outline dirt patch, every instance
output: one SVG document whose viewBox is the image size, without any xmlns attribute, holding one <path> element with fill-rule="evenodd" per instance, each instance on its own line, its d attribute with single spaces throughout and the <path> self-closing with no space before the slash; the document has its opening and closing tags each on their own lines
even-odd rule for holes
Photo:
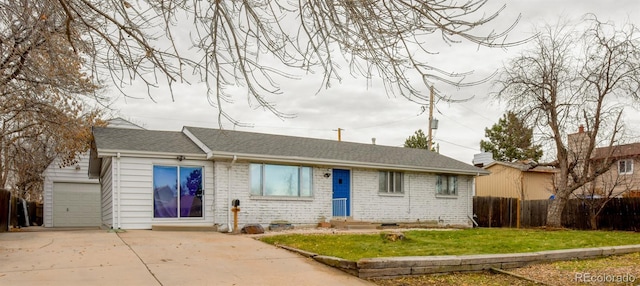
<svg viewBox="0 0 640 286">
<path fill-rule="evenodd" d="M 455 273 L 451 274 L 446 274 L 430 275 L 411 277 L 406 277 L 391 279 L 370 279 L 369 281 L 382 286 L 407 286 L 448 285 L 507 285 L 522 286 L 537 285 L 531 282 L 524 281 L 514 277 L 506 276 L 508 275 L 485 273 Z"/>
<path fill-rule="evenodd" d="M 597 259 L 564 261 L 547 264 L 534 265 L 522 268 L 512 270 L 512 272 L 532 278 L 550 285 L 583 285 L 587 284 L 606 285 L 637 285 L 640 281 L 640 253 L 615 256 Z"/>
<path fill-rule="evenodd" d="M 532 265 L 527 267 L 507 270 L 516 274 L 550 285 L 640 285 L 640 253 L 586 260 L 561 261 L 552 263 Z M 385 286 L 445 285 L 540 285 L 511 276 L 502 274 L 495 274 L 487 272 L 479 273 L 459 273 L 406 277 L 391 279 L 370 279 L 374 284 Z"/>
</svg>

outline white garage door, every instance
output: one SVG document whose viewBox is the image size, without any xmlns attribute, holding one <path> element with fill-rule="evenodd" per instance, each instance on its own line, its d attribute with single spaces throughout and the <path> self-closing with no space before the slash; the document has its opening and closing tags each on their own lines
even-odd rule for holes
<svg viewBox="0 0 640 286">
<path fill-rule="evenodd" d="M 100 188 L 99 184 L 85 183 L 54 183 L 53 190 L 53 227 L 76 227 L 97 226 L 101 226 Z"/>
</svg>

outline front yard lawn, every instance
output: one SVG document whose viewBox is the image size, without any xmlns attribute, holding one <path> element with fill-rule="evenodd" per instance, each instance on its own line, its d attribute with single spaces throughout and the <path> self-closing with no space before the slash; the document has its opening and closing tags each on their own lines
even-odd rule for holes
<svg viewBox="0 0 640 286">
<path fill-rule="evenodd" d="M 319 254 L 338 257 L 354 261 L 364 258 L 403 256 L 462 255 L 475 254 L 487 254 L 533 252 L 547 250 L 640 244 L 640 233 L 613 231 L 593 231 L 559 230 L 553 231 L 530 229 L 483 228 L 460 230 L 401 230 L 405 236 L 404 240 L 393 242 L 388 241 L 379 234 L 293 234 L 266 236 L 260 239 L 267 243 L 284 245 Z"/>
</svg>

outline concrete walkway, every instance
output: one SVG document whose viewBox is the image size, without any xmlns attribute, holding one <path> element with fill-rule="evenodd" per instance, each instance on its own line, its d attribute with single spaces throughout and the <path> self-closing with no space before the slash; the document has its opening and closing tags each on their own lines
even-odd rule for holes
<svg viewBox="0 0 640 286">
<path fill-rule="evenodd" d="M 0 285 L 140 285 L 348 285 L 374 285 L 368 282 L 294 253 L 265 244 L 245 236 L 224 234 L 213 232 L 181 232 L 129 231 L 121 233 L 111 233 L 101 230 L 78 230 L 74 231 L 52 231 L 0 233 Z"/>
</svg>

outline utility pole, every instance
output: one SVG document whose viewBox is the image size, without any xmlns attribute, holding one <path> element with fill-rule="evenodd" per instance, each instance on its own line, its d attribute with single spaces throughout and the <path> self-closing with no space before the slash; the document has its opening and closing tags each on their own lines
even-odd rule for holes
<svg viewBox="0 0 640 286">
<path fill-rule="evenodd" d="M 430 87 L 429 113 L 429 116 L 428 121 L 429 119 L 428 126 L 428 139 L 427 137 L 428 143 L 427 141 L 428 147 L 428 151 L 432 151 L 432 133 L 433 115 L 434 95 L 434 87 L 432 84 Z"/>
<path fill-rule="evenodd" d="M 334 130 L 332 131 L 337 131 L 338 133 L 338 141 L 341 141 L 341 131 L 345 130 L 341 128 L 336 129 L 338 130 Z"/>
</svg>

